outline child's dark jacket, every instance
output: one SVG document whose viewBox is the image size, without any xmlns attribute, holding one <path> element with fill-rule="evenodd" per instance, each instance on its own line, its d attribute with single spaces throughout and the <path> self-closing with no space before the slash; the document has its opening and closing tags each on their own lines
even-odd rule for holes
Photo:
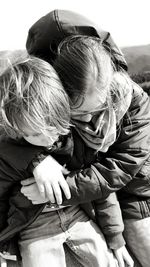
<svg viewBox="0 0 150 267">
<path fill-rule="evenodd" d="M 64 200 L 63 205 L 83 203 L 89 202 L 83 205 L 84 210 L 94 219 L 94 210 L 92 205 L 89 201 L 99 198 L 99 194 L 101 194 L 101 189 L 98 176 L 95 172 L 95 168 L 91 166 L 91 163 L 96 160 L 96 156 L 94 150 L 86 147 L 81 139 L 74 129 L 71 136 L 71 134 L 63 139 L 63 146 L 56 146 L 53 148 L 53 152 L 40 147 L 32 146 L 23 140 L 17 141 L 9 139 L 5 139 L 0 142 L 0 218 L 1 216 L 0 225 L 0 250 L 3 251 L 12 250 L 12 242 L 8 242 L 23 229 L 33 222 L 42 211 L 45 205 L 46 204 L 37 205 L 33 205 L 20 191 L 21 186 L 19 181 L 32 176 L 31 167 L 34 158 L 41 154 L 46 156 L 50 153 L 57 160 L 62 164 L 67 163 L 67 169 L 73 171 L 69 179 L 73 181 L 71 192 L 72 195 L 71 202 L 65 201 Z M 100 200 L 94 202 L 98 211 L 97 218 L 99 224 L 106 237 L 109 246 L 115 248 L 124 244 L 124 241 L 122 237 L 123 225 L 119 206 L 115 195 L 112 194 L 107 198 Z M 81 169 L 83 168 L 87 168 L 87 173 Z M 80 185 L 78 191 L 78 181 Z M 86 184 L 86 189 L 83 188 Z M 75 144 L 72 143 L 74 139 Z"/>
</svg>

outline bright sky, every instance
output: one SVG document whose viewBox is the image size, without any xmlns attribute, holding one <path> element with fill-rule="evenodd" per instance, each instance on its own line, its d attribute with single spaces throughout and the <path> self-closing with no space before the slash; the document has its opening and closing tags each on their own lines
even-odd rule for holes
<svg viewBox="0 0 150 267">
<path fill-rule="evenodd" d="M 109 31 L 118 45 L 121 46 L 128 46 L 146 44 L 150 44 L 150 34 L 149 30 L 150 20 L 150 0 L 0 0 L 0 50 L 19 49 L 25 48 L 25 43 L 29 27 L 42 16 L 54 9 L 65 9 L 77 12 L 96 22 L 102 28 Z"/>
</svg>

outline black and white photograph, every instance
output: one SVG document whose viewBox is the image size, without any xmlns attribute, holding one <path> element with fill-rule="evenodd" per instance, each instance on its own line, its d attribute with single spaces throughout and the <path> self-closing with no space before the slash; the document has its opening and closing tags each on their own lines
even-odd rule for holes
<svg viewBox="0 0 150 267">
<path fill-rule="evenodd" d="M 0 267 L 150 267 L 150 35 L 149 31 L 150 19 L 150 0 L 125 0 L 95 0 L 91 1 L 81 0 L 72 1 L 66 0 L 21 0 L 1 0 L 0 17 L 0 203 Z"/>
</svg>

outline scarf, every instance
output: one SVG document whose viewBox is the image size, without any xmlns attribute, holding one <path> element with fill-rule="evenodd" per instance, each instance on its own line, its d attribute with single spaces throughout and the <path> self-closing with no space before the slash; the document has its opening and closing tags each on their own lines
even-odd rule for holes
<svg viewBox="0 0 150 267">
<path fill-rule="evenodd" d="M 76 129 L 79 134 L 87 145 L 92 148 L 98 151 L 106 152 L 109 146 L 115 141 L 116 137 L 116 118 L 115 113 L 113 109 L 111 111 L 108 109 L 101 112 L 98 113 L 100 114 L 93 115 L 91 120 L 89 121 L 91 122 L 81 122 L 76 120 L 72 120 L 72 122 L 76 127 Z"/>
<path fill-rule="evenodd" d="M 99 110 L 93 113 L 88 113 L 93 115 L 89 122 L 82 122 L 78 120 L 72 119 L 72 124 L 75 125 L 77 131 L 87 145 L 92 148 L 98 151 L 105 152 L 109 149 L 109 147 L 116 141 L 117 126 L 120 121 L 123 117 L 124 115 L 127 111 L 130 105 L 132 97 L 132 91 L 131 89 L 132 83 L 128 83 L 124 84 L 124 95 L 123 99 L 119 101 L 115 105 L 117 106 L 114 108 L 109 106 L 104 109 L 106 110 Z M 81 116 L 83 115 L 82 113 Z"/>
</svg>

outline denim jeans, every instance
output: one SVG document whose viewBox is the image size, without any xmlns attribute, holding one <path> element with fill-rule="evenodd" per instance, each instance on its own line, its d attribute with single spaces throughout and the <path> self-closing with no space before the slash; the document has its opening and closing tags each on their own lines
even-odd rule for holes
<svg viewBox="0 0 150 267">
<path fill-rule="evenodd" d="M 131 220 L 125 220 L 124 223 L 125 224 L 124 235 L 127 245 L 129 248 L 131 252 L 138 261 L 139 262 L 141 267 L 150 267 L 150 217 L 147 218 L 139 220 L 135 220 L 129 219 Z"/>
<path fill-rule="evenodd" d="M 86 214 L 81 210 L 79 206 L 74 206 L 61 209 L 57 211 L 53 211 L 41 214 L 29 227 L 21 232 L 19 242 L 23 265 L 23 267 L 71 267 L 78 266 L 74 261 L 67 263 L 64 246 L 69 248 L 67 253 L 71 253 L 72 255 L 70 259 L 74 257 L 79 266 L 88 267 L 116 267 L 116 261 L 115 261 L 111 251 L 107 247 L 105 240 L 102 233 L 96 224 L 88 218 Z"/>
</svg>

